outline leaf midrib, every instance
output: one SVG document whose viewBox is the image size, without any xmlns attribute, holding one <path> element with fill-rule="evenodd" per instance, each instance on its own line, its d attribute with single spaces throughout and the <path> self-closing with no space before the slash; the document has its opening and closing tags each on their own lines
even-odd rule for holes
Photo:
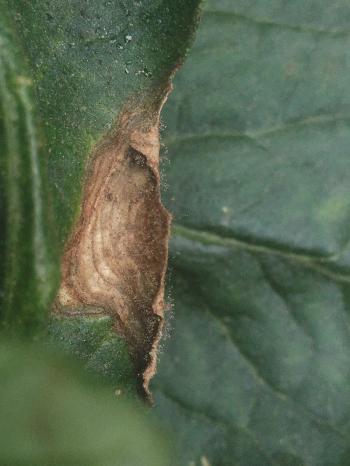
<svg viewBox="0 0 350 466">
<path fill-rule="evenodd" d="M 250 252 L 262 254 L 271 254 L 297 262 L 305 267 L 310 268 L 330 278 L 336 282 L 346 283 L 350 283 L 350 273 L 343 273 L 329 269 L 328 266 L 333 264 L 341 258 L 348 246 L 348 243 L 339 251 L 328 256 L 306 254 L 295 252 L 289 252 L 275 246 L 267 245 L 262 242 L 257 243 L 249 242 L 237 237 L 231 236 L 229 237 L 206 231 L 192 228 L 179 224 L 173 224 L 172 231 L 172 236 L 176 236 L 199 242 L 206 245 L 221 246 L 233 250 L 241 249 Z"/>
</svg>

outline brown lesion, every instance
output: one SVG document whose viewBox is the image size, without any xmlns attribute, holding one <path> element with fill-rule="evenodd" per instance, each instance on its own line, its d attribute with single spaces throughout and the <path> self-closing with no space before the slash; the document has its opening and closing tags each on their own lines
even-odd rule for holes
<svg viewBox="0 0 350 466">
<path fill-rule="evenodd" d="M 84 198 L 80 216 L 65 252 L 62 265 L 62 280 L 55 307 L 57 312 L 66 316 L 89 313 L 110 315 L 114 318 L 115 330 L 127 339 L 144 394 L 148 394 L 148 383 L 155 370 L 157 345 L 159 340 L 163 321 L 164 301 L 164 278 L 167 262 L 170 216 L 161 203 L 160 198 L 159 153 L 159 112 L 153 122 L 140 117 L 140 113 L 124 113 L 120 117 L 116 132 L 96 150 L 91 162 L 84 193 Z"/>
</svg>

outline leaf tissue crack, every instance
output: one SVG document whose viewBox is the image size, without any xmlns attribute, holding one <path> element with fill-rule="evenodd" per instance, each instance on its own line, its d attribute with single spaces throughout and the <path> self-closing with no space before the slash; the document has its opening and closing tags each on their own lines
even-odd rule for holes
<svg viewBox="0 0 350 466">
<path fill-rule="evenodd" d="M 159 116 L 165 97 L 156 111 L 142 109 L 135 111 L 126 110 L 121 113 L 114 132 L 103 141 L 92 155 L 87 174 L 80 217 L 77 222 L 64 254 L 62 266 L 62 280 L 54 311 L 61 316 L 94 315 L 110 315 L 113 319 L 115 331 L 126 339 L 137 371 L 141 391 L 145 396 L 149 396 L 148 383 L 155 371 L 157 347 L 163 324 L 164 300 L 164 278 L 167 264 L 170 216 L 160 201 L 159 148 Z"/>
</svg>

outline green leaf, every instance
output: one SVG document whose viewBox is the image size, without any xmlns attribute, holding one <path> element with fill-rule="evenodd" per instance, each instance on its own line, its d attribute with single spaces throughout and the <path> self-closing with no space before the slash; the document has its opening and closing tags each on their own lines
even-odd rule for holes
<svg viewBox="0 0 350 466">
<path fill-rule="evenodd" d="M 53 230 L 47 202 L 48 188 L 44 149 L 42 145 L 42 133 L 38 125 L 38 116 L 33 103 L 33 81 L 20 49 L 16 41 L 7 12 L 0 4 L 0 180 L 0 211 L 2 222 L 0 237 L 1 259 L 0 284 L 0 317 L 4 329 L 20 334 L 30 335 L 37 332 L 46 320 L 48 307 L 53 299 L 58 279 L 58 262 L 53 239 Z"/>
<path fill-rule="evenodd" d="M 86 370 L 91 373 L 98 374 L 105 382 L 124 393 L 135 398 L 136 394 L 135 371 L 131 360 L 128 347 L 124 339 L 118 336 L 113 325 L 113 319 L 107 316 L 101 317 L 93 317 L 85 318 L 81 316 L 66 319 L 58 318 L 52 319 L 49 326 L 49 331 L 52 342 L 58 344 L 61 350 L 71 355 L 75 355 L 83 364 Z"/>
<path fill-rule="evenodd" d="M 144 410 L 116 396 L 112 392 L 84 374 L 71 362 L 49 350 L 12 342 L 1 342 L 0 350 L 0 374 L 2 383 L 0 389 L 0 464 L 12 466 L 97 466 L 165 466 L 169 464 L 168 460 L 167 441 L 151 421 Z"/>
<path fill-rule="evenodd" d="M 163 91 L 161 85 L 168 80 L 176 64 L 181 61 L 188 46 L 188 36 L 192 34 L 193 16 L 199 1 L 177 2 L 151 0 L 140 2 L 115 0 L 102 2 L 80 0 L 73 3 L 66 0 L 34 1 L 29 3 L 23 0 L 17 1 L 7 0 L 8 4 L 16 23 L 16 30 L 27 53 L 34 76 L 38 99 L 47 139 L 50 183 L 61 246 L 65 241 L 80 206 L 83 174 L 87 157 L 94 146 L 112 126 L 118 114 L 131 97 L 137 96 L 142 100 L 156 99 Z"/>
<path fill-rule="evenodd" d="M 349 268 L 350 172 L 349 78 L 350 68 L 349 2 L 295 1 L 228 1 L 208 0 L 196 41 L 188 60 L 175 80 L 175 91 L 168 104 L 166 114 L 167 129 L 163 141 L 168 148 L 169 163 L 163 166 L 169 188 L 165 193 L 166 204 L 174 214 L 170 294 L 174 307 L 171 336 L 162 355 L 159 372 L 153 384 L 157 406 L 157 414 L 173 431 L 178 450 L 176 465 L 249 466 L 342 466 L 349 464 L 350 426 L 350 272 Z"/>
<path fill-rule="evenodd" d="M 0 120 L 1 154 L 1 211 L 7 222 L 1 237 L 2 262 L 1 297 L 5 303 L 1 317 L 6 329 L 33 335 L 49 313 L 57 288 L 58 276 L 61 268 L 62 283 L 54 308 L 53 337 L 98 368 L 103 374 L 105 366 L 114 367 L 113 380 L 123 379 L 127 385 L 143 384 L 143 373 L 154 362 L 155 342 L 161 326 L 162 290 L 166 259 L 169 217 L 160 203 L 157 143 L 158 115 L 169 88 L 171 76 L 183 60 L 197 22 L 199 0 L 162 1 L 158 0 L 95 1 L 41 0 L 0 0 L 1 116 Z M 110 241 L 106 253 L 101 238 L 107 232 L 113 239 L 124 233 L 124 248 L 110 264 L 105 264 L 116 249 Z M 146 232 L 138 231 L 143 218 L 137 210 L 139 198 L 146 199 L 141 206 L 147 221 Z M 123 281 L 110 283 L 102 276 L 111 264 L 118 269 L 110 273 Z M 110 191 L 95 187 L 110 179 L 116 194 Z M 86 251 L 79 243 L 83 231 L 90 235 Z M 121 173 L 127 180 L 113 185 L 113 173 Z M 133 213 L 134 225 L 122 216 L 135 205 Z M 122 233 L 113 229 L 120 216 L 124 220 Z M 139 233 L 134 242 L 130 243 L 131 230 Z M 91 189 L 99 199 L 87 200 Z M 86 339 L 94 342 L 88 355 Z M 149 190 L 140 196 L 143 181 Z M 90 229 L 90 224 L 98 223 L 100 230 Z M 134 366 L 131 381 L 124 380 Z M 155 272 L 147 265 L 153 260 Z M 141 266 L 133 256 L 141 256 Z M 100 245 L 98 251 L 93 246 L 94 241 Z M 112 347 L 114 351 L 106 351 L 106 345 Z M 109 319 L 109 325 L 99 325 Z M 100 287 L 96 298 L 96 286 Z M 118 292 L 122 296 L 117 303 Z"/>
</svg>

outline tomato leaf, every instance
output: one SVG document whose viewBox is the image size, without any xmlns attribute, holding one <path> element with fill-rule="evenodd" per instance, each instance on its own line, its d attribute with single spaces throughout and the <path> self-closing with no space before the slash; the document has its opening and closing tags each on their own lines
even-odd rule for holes
<svg viewBox="0 0 350 466">
<path fill-rule="evenodd" d="M 167 207 L 174 213 L 170 294 L 174 307 L 171 335 L 162 354 L 159 372 L 153 384 L 159 417 L 174 431 L 179 453 L 176 464 L 209 464 L 213 466 L 337 466 L 348 464 L 350 427 L 350 350 L 349 255 L 348 236 L 350 212 L 349 189 L 350 158 L 349 99 L 349 6 L 345 1 L 323 2 L 221 1 L 209 0 L 189 61 L 175 79 L 175 91 L 166 108 L 167 129 L 164 137 L 169 160 L 164 169 L 169 188 L 165 193 Z"/>
</svg>

